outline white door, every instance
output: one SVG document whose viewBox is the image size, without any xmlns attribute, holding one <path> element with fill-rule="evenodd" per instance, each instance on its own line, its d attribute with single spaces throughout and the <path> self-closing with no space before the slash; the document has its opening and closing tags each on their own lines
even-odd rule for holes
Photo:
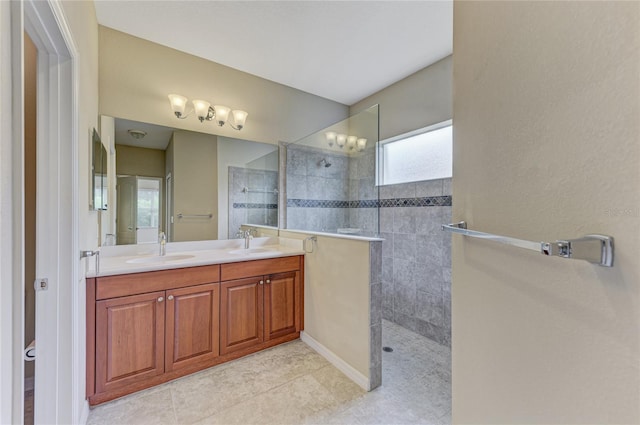
<svg viewBox="0 0 640 425">
<path fill-rule="evenodd" d="M 116 217 L 116 240 L 118 245 L 137 244 L 136 234 L 137 230 L 137 180 L 136 176 L 127 176 L 125 177 L 118 177 L 116 189 L 117 197 L 117 207 L 118 211 Z"/>
<path fill-rule="evenodd" d="M 160 178 L 137 177 L 136 217 L 137 221 L 136 234 L 136 239 L 138 244 L 151 243 L 157 243 L 160 229 L 160 214 L 161 196 L 160 192 L 161 182 Z"/>
<path fill-rule="evenodd" d="M 83 389 L 84 346 L 80 344 L 83 326 L 80 311 L 84 277 L 79 270 L 85 270 L 79 254 L 79 230 L 78 149 L 79 137 L 85 144 L 82 150 L 86 152 L 90 138 L 88 133 L 79 135 L 76 123 L 78 118 L 77 95 L 77 50 L 60 4 L 54 1 L 28 1 L 18 2 L 23 5 L 24 28 L 38 49 L 37 73 L 36 198 L 36 276 L 35 329 L 36 351 L 34 395 L 34 423 L 69 423 L 78 422 Z M 15 14 L 13 22 L 22 22 Z"/>
</svg>

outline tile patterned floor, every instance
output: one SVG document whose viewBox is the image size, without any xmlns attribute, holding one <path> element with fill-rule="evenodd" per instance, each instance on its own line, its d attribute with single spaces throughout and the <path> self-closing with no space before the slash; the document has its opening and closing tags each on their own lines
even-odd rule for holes
<svg viewBox="0 0 640 425">
<path fill-rule="evenodd" d="M 451 420 L 450 349 L 427 339 L 390 322 L 383 321 L 383 345 L 392 347 L 394 352 L 383 352 L 383 386 L 371 392 L 365 392 L 304 343 L 298 340 L 225 364 L 98 406 L 91 411 L 88 423 L 94 425 L 107 424 L 324 424 L 448 424 Z"/>
</svg>

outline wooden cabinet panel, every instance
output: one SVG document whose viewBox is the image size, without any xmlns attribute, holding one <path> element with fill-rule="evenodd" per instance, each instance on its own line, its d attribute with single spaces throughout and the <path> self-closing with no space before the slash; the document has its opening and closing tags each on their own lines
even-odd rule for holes
<svg viewBox="0 0 640 425">
<path fill-rule="evenodd" d="M 293 256 L 291 257 L 284 257 L 269 259 L 240 262 L 234 263 L 222 264 L 220 273 L 221 281 L 225 281 L 251 277 L 299 270 L 302 256 Z"/>
<path fill-rule="evenodd" d="M 204 266 L 186 268 L 119 275 L 103 277 L 98 277 L 96 284 L 96 300 L 104 299 L 178 288 L 216 282 L 219 282 L 220 272 L 220 265 L 208 265 Z"/>
<path fill-rule="evenodd" d="M 170 371 L 215 358 L 219 355 L 219 303 L 220 289 L 219 284 L 215 283 L 166 291 L 166 337 L 165 370 Z"/>
<path fill-rule="evenodd" d="M 221 283 L 221 305 L 220 310 L 221 318 L 220 341 L 220 354 L 225 354 L 259 344 L 263 341 L 263 290 L 262 279 L 258 277 L 231 281 Z"/>
<path fill-rule="evenodd" d="M 299 303 L 300 297 L 299 290 L 299 281 L 297 272 L 286 273 L 268 276 L 265 282 L 264 292 L 265 306 L 265 341 L 278 337 L 299 331 L 300 329 L 300 314 Z"/>
<path fill-rule="evenodd" d="M 164 322 L 165 316 L 164 291 L 106 300 L 96 302 L 96 391 L 99 392 L 121 387 L 145 378 L 164 373 Z"/>
</svg>

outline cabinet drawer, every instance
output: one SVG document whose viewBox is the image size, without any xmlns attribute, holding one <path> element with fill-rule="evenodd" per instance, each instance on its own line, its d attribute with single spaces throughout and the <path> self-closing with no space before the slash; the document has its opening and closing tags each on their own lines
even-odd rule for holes
<svg viewBox="0 0 640 425">
<path fill-rule="evenodd" d="M 224 264 L 221 265 L 221 281 L 224 281 L 271 274 L 293 271 L 300 269 L 300 256 L 293 256 L 289 257 L 283 257 L 271 259 L 257 260 Z"/>
<path fill-rule="evenodd" d="M 163 290 L 172 289 L 208 283 L 214 283 L 219 282 L 220 272 L 220 265 L 207 265 L 209 266 L 192 267 L 121 275 L 102 277 L 96 278 L 96 300 L 125 296 Z"/>
</svg>

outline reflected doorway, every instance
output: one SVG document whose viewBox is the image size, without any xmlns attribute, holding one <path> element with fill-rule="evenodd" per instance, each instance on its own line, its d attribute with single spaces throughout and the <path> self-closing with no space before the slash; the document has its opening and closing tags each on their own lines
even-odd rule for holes
<svg viewBox="0 0 640 425">
<path fill-rule="evenodd" d="M 116 239 L 118 245 L 131 244 L 157 243 L 161 220 L 161 190 L 162 178 L 131 176 L 119 176 L 117 180 L 117 204 Z"/>
</svg>

